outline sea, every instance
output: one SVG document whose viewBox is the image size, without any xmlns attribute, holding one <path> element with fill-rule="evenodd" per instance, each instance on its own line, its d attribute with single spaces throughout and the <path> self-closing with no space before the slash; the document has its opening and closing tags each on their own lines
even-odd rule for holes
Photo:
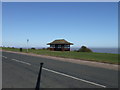
<svg viewBox="0 0 120 90">
<path fill-rule="evenodd" d="M 94 52 L 101 53 L 107 53 L 120 54 L 120 48 L 118 52 L 118 48 L 88 48 L 90 49 Z M 70 50 L 72 51 L 80 49 L 81 48 L 75 47 L 71 47 Z M 48 48 L 46 47 L 34 47 L 37 49 Z M 29 48 L 30 48 L 30 47 L 29 46 Z"/>
<path fill-rule="evenodd" d="M 118 48 L 88 48 L 90 49 L 94 52 L 101 53 L 107 53 L 120 54 L 120 52 L 118 52 Z M 72 48 L 71 46 L 71 51 L 78 50 L 80 48 Z"/>
</svg>

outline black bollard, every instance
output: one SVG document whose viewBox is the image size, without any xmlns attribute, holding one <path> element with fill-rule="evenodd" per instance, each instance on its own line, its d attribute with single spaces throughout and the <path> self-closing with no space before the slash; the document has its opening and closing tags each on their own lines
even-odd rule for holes
<svg viewBox="0 0 120 90">
<path fill-rule="evenodd" d="M 22 52 L 22 48 L 20 48 L 20 52 Z"/>
<path fill-rule="evenodd" d="M 35 90 L 40 90 L 40 87 L 41 75 L 43 63 L 40 63 L 40 67 L 38 76 L 36 86 Z"/>
</svg>

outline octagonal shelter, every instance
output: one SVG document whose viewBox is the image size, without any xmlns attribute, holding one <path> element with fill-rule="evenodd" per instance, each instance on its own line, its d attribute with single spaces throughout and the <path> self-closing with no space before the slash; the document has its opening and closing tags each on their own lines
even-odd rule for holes
<svg viewBox="0 0 120 90">
<path fill-rule="evenodd" d="M 48 43 L 46 44 L 51 46 L 48 48 L 53 51 L 70 51 L 70 45 L 73 45 L 73 43 L 71 43 L 63 39 L 59 39 L 57 40 L 52 41 L 54 42 Z"/>
</svg>

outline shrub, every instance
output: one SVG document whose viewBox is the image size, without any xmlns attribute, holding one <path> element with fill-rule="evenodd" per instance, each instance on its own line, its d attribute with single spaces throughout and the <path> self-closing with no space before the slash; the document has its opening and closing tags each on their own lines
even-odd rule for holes
<svg viewBox="0 0 120 90">
<path fill-rule="evenodd" d="M 48 47 L 47 50 L 50 50 L 50 47 Z"/>
<path fill-rule="evenodd" d="M 93 51 L 85 46 L 83 46 L 77 51 L 80 52 L 93 52 Z"/>
<path fill-rule="evenodd" d="M 30 49 L 35 50 L 35 48 L 33 47 Z"/>
<path fill-rule="evenodd" d="M 79 50 L 74 50 L 74 52 L 77 52 Z"/>
<path fill-rule="evenodd" d="M 46 48 L 42 48 L 42 50 L 46 50 Z"/>
</svg>

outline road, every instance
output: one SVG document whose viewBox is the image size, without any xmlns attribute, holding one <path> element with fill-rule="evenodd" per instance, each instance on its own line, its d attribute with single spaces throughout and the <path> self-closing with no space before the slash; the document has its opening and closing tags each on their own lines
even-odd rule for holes
<svg viewBox="0 0 120 90">
<path fill-rule="evenodd" d="M 34 88 L 36 85 L 39 69 L 40 63 L 42 62 L 44 63 L 42 71 L 41 84 L 41 88 L 117 88 L 118 86 L 118 72 L 117 70 L 113 70 L 95 67 L 79 64 L 72 63 L 68 62 L 59 61 L 51 59 L 44 58 L 32 56 L 20 54 L 18 54 L 7 52 L 2 52 L 2 87 L 5 88 Z"/>
</svg>

